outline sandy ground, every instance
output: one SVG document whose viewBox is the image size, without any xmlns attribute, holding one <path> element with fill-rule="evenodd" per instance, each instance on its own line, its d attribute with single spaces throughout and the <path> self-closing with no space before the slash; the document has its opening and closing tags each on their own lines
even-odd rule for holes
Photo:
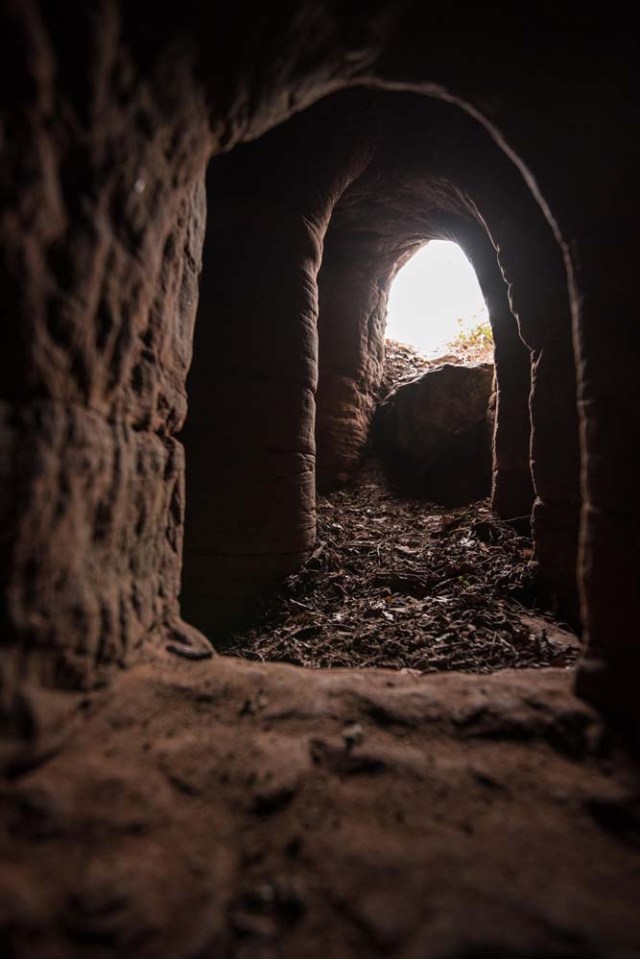
<svg viewBox="0 0 640 959">
<path fill-rule="evenodd" d="M 384 670 L 307 670 L 280 664 L 259 665 L 221 656 L 197 664 L 160 652 L 84 702 L 65 746 L 37 768 L 16 777 L 3 788 L 2 954 L 23 959 L 134 957 L 146 959 L 341 959 L 345 957 L 424 959 L 600 957 L 634 959 L 640 954 L 640 814 L 637 770 L 618 750 L 590 710 L 571 696 L 566 669 L 508 670 L 481 677 L 454 673 L 417 677 Z"/>
</svg>

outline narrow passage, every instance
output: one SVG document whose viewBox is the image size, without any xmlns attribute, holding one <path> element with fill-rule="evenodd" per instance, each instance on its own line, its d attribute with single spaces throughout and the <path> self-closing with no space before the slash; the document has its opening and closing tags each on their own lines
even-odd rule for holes
<svg viewBox="0 0 640 959">
<path fill-rule="evenodd" d="M 533 609 L 535 593 L 531 568 L 532 546 L 527 530 L 504 523 L 492 514 L 487 499 L 455 510 L 402 496 L 389 487 L 374 457 L 368 457 L 348 486 L 319 498 L 317 547 L 304 568 L 288 580 L 283 591 L 252 628 L 235 634 L 224 652 L 255 660 L 286 662 L 308 667 L 379 667 L 424 673 L 450 669 L 484 674 L 505 667 L 572 666 L 579 652 L 579 641 L 567 628 L 539 610 Z M 383 391 L 424 371 L 430 364 L 408 347 L 389 343 Z"/>
</svg>

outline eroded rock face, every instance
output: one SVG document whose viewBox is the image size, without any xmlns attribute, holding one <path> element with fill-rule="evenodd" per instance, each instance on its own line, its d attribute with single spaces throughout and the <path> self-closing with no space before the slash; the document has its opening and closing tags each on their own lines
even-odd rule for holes
<svg viewBox="0 0 640 959">
<path fill-rule="evenodd" d="M 315 396 L 318 374 L 318 278 L 324 237 L 335 201 L 366 164 L 369 152 L 367 120 L 362 118 L 358 98 L 348 93 L 335 107 L 326 101 L 258 141 L 211 165 L 208 178 L 211 219 L 204 251 L 205 262 L 193 365 L 189 375 L 190 412 L 183 435 L 187 456 L 187 499 L 182 604 L 185 616 L 214 639 L 230 625 L 252 615 L 261 599 L 272 594 L 309 555 L 315 540 Z"/>
<path fill-rule="evenodd" d="M 154 492 L 155 506 L 124 536 L 122 522 L 135 514 L 139 486 L 128 481 L 140 442 L 173 458 L 173 434 L 184 416 L 184 376 L 189 357 L 203 205 L 196 197 L 209 154 L 258 135 L 314 101 L 353 82 L 400 86 L 422 94 L 446 95 L 480 117 L 512 160 L 533 212 L 545 212 L 540 229 L 527 217 L 513 219 L 512 208 L 489 203 L 479 211 L 499 249 L 522 338 L 533 352 L 532 432 L 537 557 L 555 595 L 564 572 L 567 596 L 575 595 L 575 547 L 580 507 L 582 611 L 590 645 L 589 671 L 583 669 L 584 691 L 629 722 L 637 722 L 640 648 L 630 624 L 640 619 L 638 473 L 629 465 L 628 436 L 637 433 L 636 377 L 640 328 L 627 320 L 635 309 L 636 279 L 628 256 L 636 231 L 627 191 L 637 169 L 637 146 L 629 133 L 636 88 L 634 34 L 623 18 L 613 25 L 607 10 L 586 14 L 578 4 L 541 8 L 526 21 L 486 7 L 444 9 L 435 21 L 421 3 L 328 4 L 275 5 L 269 16 L 252 0 L 230 6 L 193 1 L 171 8 L 171 19 L 159 18 L 151 3 L 64 3 L 57 7 L 35 1 L 3 7 L 0 289 L 5 313 L 0 354 L 5 447 L 13 454 L 21 424 L 37 422 L 41 403 L 54 407 L 42 421 L 57 422 L 52 436 L 25 428 L 21 455 L 2 468 L 2 511 L 9 519 L 1 544 L 3 660 L 9 687 L 45 678 L 62 685 L 63 663 L 80 651 L 82 682 L 94 683 L 102 649 L 109 664 L 163 635 L 178 613 L 173 584 L 180 568 L 180 497 Z M 94 488 L 103 490 L 116 475 L 108 501 L 123 500 L 105 538 L 111 545 L 103 555 L 94 492 L 84 490 L 87 458 Z M 153 566 L 139 616 L 130 580 L 138 555 Z M 65 532 L 61 564 L 50 548 L 49 502 L 58 502 Z M 567 302 L 556 294 L 567 286 L 567 268 L 573 308 L 573 338 L 569 331 Z M 582 442 L 582 500 L 577 490 L 578 410 Z M 91 431 L 90 454 L 66 456 Z M 560 469 L 553 469 L 555 449 L 568 450 Z M 577 408 L 572 344 L 578 349 Z M 166 484 L 180 488 L 170 467 Z M 125 441 L 100 440 L 111 431 Z M 549 227 L 560 246 L 547 242 Z"/>
<path fill-rule="evenodd" d="M 77 738 L 53 759 L 3 787 L 0 832 L 0 927 L 6 952 L 15 959 L 140 956 L 144 959 L 175 959 L 183 956 L 310 959 L 392 956 L 407 959 L 489 956 L 635 956 L 640 946 L 637 911 L 640 888 L 636 848 L 623 840 L 637 833 L 637 811 L 624 767 L 602 758 L 605 735 L 595 713 L 571 695 L 565 670 L 505 670 L 485 678 L 457 673 L 419 678 L 384 670 L 303 670 L 284 665 L 261 666 L 223 657 L 198 665 L 158 655 L 118 678 L 110 695 L 96 694 Z"/>
<path fill-rule="evenodd" d="M 445 364 L 426 373 L 420 378 L 397 389 L 379 406 L 374 424 L 374 441 L 384 467 L 391 480 L 401 489 L 445 505 L 459 505 L 489 495 L 491 477 L 492 419 L 489 408 L 493 384 L 493 367 L 490 363 L 467 366 Z"/>
<path fill-rule="evenodd" d="M 640 730 L 640 508 L 629 438 L 638 435 L 637 215 L 629 193 L 637 178 L 637 38 L 632 9 L 617 11 L 571 2 L 520 10 L 512 5 L 443 5 L 436 16 L 424 2 L 278 2 L 189 0 L 177 4 L 29 0 L 2 4 L 0 75 L 0 537 L 1 713 L 20 746 L 2 790 L 2 942 L 15 956 L 270 957 L 340 959 L 376 954 L 441 959 L 474 955 L 633 956 L 638 955 L 637 770 L 617 779 L 606 756 L 607 739 L 592 712 L 571 697 L 565 672 L 424 680 L 382 673 L 308 673 L 223 660 L 187 663 L 156 648 L 182 632 L 177 601 L 184 503 L 180 445 L 204 221 L 203 173 L 209 156 L 265 133 L 317 100 L 354 82 L 408 88 L 460 104 L 487 125 L 489 147 L 478 152 L 461 134 L 454 155 L 474 158 L 466 190 L 498 251 L 519 333 L 506 352 L 519 372 L 499 380 L 500 475 L 523 475 L 523 433 L 507 418 L 530 375 L 519 342 L 533 355 L 531 406 L 536 555 L 552 596 L 575 597 L 575 545 L 580 521 L 582 613 L 589 647 L 578 688 L 632 732 Z M 237 556 L 241 497 L 226 514 L 224 489 L 268 485 L 273 492 L 249 518 L 243 582 L 265 574 L 283 542 L 282 563 L 298 562 L 313 539 L 312 493 L 315 283 L 329 212 L 339 197 L 333 168 L 325 180 L 302 148 L 293 170 L 277 155 L 237 220 L 227 208 L 219 269 L 251 262 L 242 242 L 264 256 L 260 284 L 249 269 L 223 299 L 249 307 L 247 327 L 225 324 L 234 350 L 247 345 L 254 364 L 207 367 L 220 395 L 226 381 L 253 432 L 230 438 L 214 514 L 231 519 Z M 509 158 L 493 183 L 484 176 L 493 148 Z M 266 435 L 251 413 L 271 410 L 282 427 Z M 115 676 L 112 688 L 75 697 L 62 690 L 89 690 Z M 276 374 L 262 393 L 256 371 Z M 118 675 L 144 649 L 147 661 Z M 579 418 L 582 492 L 577 491 Z M 67 748 L 47 737 L 54 725 Z M 336 127 L 333 146 L 347 142 Z"/>
<path fill-rule="evenodd" d="M 0 565 L 3 715 L 14 714 L 40 685 L 75 689 L 94 686 L 112 666 L 129 663 L 145 642 L 158 642 L 180 628 L 178 604 L 184 501 L 184 457 L 175 436 L 186 414 L 185 376 L 190 361 L 205 215 L 204 169 L 211 142 L 204 105 L 184 60 L 154 52 L 145 78 L 135 66 L 141 53 L 114 4 L 74 9 L 72 33 L 67 35 L 60 19 L 30 3 L 2 21 L 11 64 L 18 54 L 11 81 L 3 79 L 3 96 L 15 98 L 4 128 L 0 230 L 0 288 L 5 319 L 0 357 L 0 497 L 3 525 Z M 151 78 L 161 73 L 171 84 L 173 96 L 167 97 Z"/>
<path fill-rule="evenodd" d="M 425 98 L 377 94 L 375 100 L 380 130 L 371 164 L 338 201 L 327 235 L 323 265 L 319 277 L 320 370 L 316 425 L 318 478 L 326 486 L 347 476 L 364 452 L 380 371 L 382 314 L 392 277 L 420 240 L 437 237 L 457 240 L 476 271 L 489 311 L 495 345 L 497 413 L 493 455 L 492 506 L 502 518 L 527 517 L 537 496 L 535 545 L 540 588 L 546 602 L 567 618 L 576 619 L 577 508 L 580 501 L 574 365 L 568 295 L 562 250 L 525 184 L 485 131 L 466 116 Z M 531 409 L 536 418 L 531 430 Z"/>
</svg>

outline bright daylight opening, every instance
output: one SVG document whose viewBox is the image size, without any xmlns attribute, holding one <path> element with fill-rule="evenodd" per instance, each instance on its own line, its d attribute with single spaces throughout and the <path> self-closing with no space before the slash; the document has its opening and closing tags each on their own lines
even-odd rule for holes
<svg viewBox="0 0 640 959">
<path fill-rule="evenodd" d="M 456 338 L 477 336 L 490 337 L 488 311 L 474 269 L 462 250 L 455 242 L 438 240 L 430 242 L 416 253 L 399 272 L 390 289 L 386 333 L 387 337 L 409 345 L 428 356 L 445 353 Z"/>
</svg>

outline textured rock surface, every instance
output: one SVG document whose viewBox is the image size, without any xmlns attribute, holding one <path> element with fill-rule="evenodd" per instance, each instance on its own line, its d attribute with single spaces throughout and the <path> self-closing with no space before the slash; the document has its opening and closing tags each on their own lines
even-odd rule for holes
<svg viewBox="0 0 640 959">
<path fill-rule="evenodd" d="M 374 424 L 374 441 L 385 470 L 396 486 L 436 502 L 452 506 L 488 496 L 491 479 L 491 459 L 493 424 L 489 409 L 494 377 L 493 366 L 489 364 L 466 366 L 445 364 L 429 371 L 413 382 L 401 386 L 379 406 Z"/>
<path fill-rule="evenodd" d="M 580 509 L 580 584 L 590 655 L 580 674 L 583 693 L 637 728 L 640 649 L 633 625 L 640 617 L 640 513 L 637 470 L 629 461 L 628 437 L 637 434 L 636 372 L 640 350 L 640 327 L 632 322 L 637 287 L 631 254 L 637 219 L 628 193 L 639 163 L 633 127 L 637 89 L 637 35 L 627 9 L 614 20 L 606 7 L 593 12 L 574 2 L 524 13 L 511 7 L 444 7 L 437 18 L 421 3 L 334 4 L 324 1 L 266 7 L 250 0 L 229 6 L 189 0 L 164 20 L 147 0 L 129 6 L 114 2 L 45 4 L 30 1 L 2 6 L 2 158 L 0 170 L 0 285 L 4 314 L 0 360 L 4 423 L 27 422 L 42 402 L 56 408 L 46 421 L 68 412 L 71 434 L 80 432 L 69 408 L 101 416 L 105 431 L 131 429 L 165 440 L 180 424 L 193 309 L 188 293 L 198 272 L 197 244 L 178 239 L 201 229 L 202 200 L 196 199 L 207 155 L 265 131 L 322 96 L 357 81 L 446 97 L 479 118 L 511 161 L 511 176 L 528 186 L 528 208 L 548 221 L 514 218 L 511 192 L 508 207 L 487 203 L 480 211 L 497 246 L 523 338 L 534 354 L 532 455 L 536 490 L 537 556 L 556 601 L 573 597 L 576 518 Z M 87 644 L 84 626 L 66 634 L 72 607 L 80 625 L 106 602 L 100 584 L 77 562 L 66 582 L 83 575 L 77 603 L 53 586 L 61 569 L 48 552 L 49 531 L 39 524 L 51 501 L 60 502 L 75 549 L 65 542 L 63 556 L 87 554 L 86 570 L 98 568 L 91 544 L 99 524 L 86 528 L 94 493 L 69 522 L 67 489 L 39 488 L 32 465 L 48 459 L 49 476 L 69 480 L 56 425 L 52 457 L 49 436 L 32 434 L 16 466 L 2 456 L 2 512 L 11 518 L 1 542 L 3 657 L 10 702 L 13 683 L 58 675 L 59 647 L 73 654 Z M 171 573 L 142 606 L 162 610 L 162 623 L 144 635 L 157 640 L 177 613 Z M 137 629 L 92 626 L 96 650 L 132 648 Z M 30 554 L 51 564 L 38 572 L 37 583 L 56 603 L 45 602 L 14 576 Z M 180 524 L 162 512 L 142 534 L 155 544 Z M 115 545 L 108 557 L 121 584 L 131 560 Z M 82 656 L 80 683 L 98 678 L 94 653 Z M 102 489 L 110 468 L 107 454 L 94 482 Z M 577 490 L 579 412 L 582 491 Z M 71 484 L 78 503 L 85 466 Z M 45 606 L 57 618 L 48 626 L 37 613 Z M 573 314 L 572 336 L 568 328 L 567 277 Z M 578 353 L 576 410 L 572 344 Z M 9 425 L 6 444 L 15 449 L 15 429 Z M 135 512 L 130 503 L 113 524 Z M 552 454 L 560 447 L 568 454 L 559 462 Z M 550 228 L 560 245 L 549 245 Z"/>
<path fill-rule="evenodd" d="M 381 375 L 387 292 L 397 269 L 428 237 L 449 235 L 459 239 L 475 264 L 488 301 L 503 370 L 498 376 L 499 402 L 509 426 L 497 432 L 493 491 L 501 516 L 526 515 L 533 503 L 529 458 L 529 351 L 519 338 L 494 246 L 466 188 L 480 201 L 487 192 L 484 180 L 504 183 L 504 158 L 480 125 L 440 104 L 413 97 L 406 109 L 394 109 L 394 96 L 353 91 L 326 100 L 250 147 L 212 164 L 210 175 L 210 218 L 194 364 L 190 378 L 191 411 L 184 436 L 188 453 L 186 550 L 183 599 L 186 615 L 211 634 L 251 610 L 255 599 L 275 588 L 306 556 L 313 539 L 314 456 L 321 488 L 345 479 L 360 459 L 367 442 Z M 467 157 L 483 150 L 483 177 L 470 181 Z M 498 210 L 498 202 L 489 191 L 489 207 Z M 309 244 L 309 224 L 318 245 Z M 524 190 L 519 180 L 509 190 Z M 319 343 L 314 342 L 317 316 Z M 315 407 L 315 450 L 312 438 Z M 431 135 L 419 137 L 423 126 Z"/>
<path fill-rule="evenodd" d="M 477 231 L 491 247 L 485 227 L 477 222 L 477 212 L 455 167 L 452 171 L 447 116 L 436 103 L 422 99 L 423 110 L 407 110 L 389 95 L 369 94 L 369 108 L 375 119 L 371 135 L 375 147 L 368 167 L 338 201 L 328 230 L 320 278 L 318 418 L 316 428 L 319 483 L 327 487 L 348 475 L 361 458 L 367 441 L 381 377 L 387 301 L 390 286 L 399 269 L 427 240 Z M 421 140 L 418 130 L 425 125 L 430 129 L 430 137 Z M 486 135 L 476 124 L 475 136 L 482 142 Z"/>
<path fill-rule="evenodd" d="M 575 547 L 580 523 L 580 587 L 588 653 L 579 673 L 579 690 L 635 733 L 640 727 L 640 506 L 628 439 L 638 434 L 637 218 L 630 186 L 637 181 L 637 39 L 632 10 L 590 9 L 575 2 L 524 9 L 511 4 L 429 7 L 419 2 L 183 2 L 166 11 L 155 3 L 116 0 L 2 3 L 0 75 L 0 537 L 1 713 L 20 749 L 2 755 L 11 773 L 2 787 L 2 949 L 19 957 L 299 957 L 386 956 L 401 959 L 535 956 L 633 959 L 638 953 L 638 771 L 614 759 L 597 719 L 568 693 L 569 675 L 552 671 L 424 680 L 384 673 L 305 673 L 217 659 L 196 664 L 168 659 L 160 646 L 184 635 L 177 604 L 184 498 L 180 445 L 204 220 L 203 172 L 210 155 L 256 137 L 354 81 L 442 97 L 441 113 L 465 118 L 444 139 L 417 115 L 410 132 L 438 142 L 430 176 L 465 193 L 497 250 L 510 301 L 498 283 L 514 372 L 511 383 L 500 350 L 495 492 L 515 433 L 512 473 L 523 479 L 523 398 L 530 372 L 508 316 L 533 356 L 530 410 L 536 556 L 552 602 L 569 607 L 575 598 Z M 312 470 L 296 468 L 313 449 L 315 282 L 330 210 L 339 196 L 332 150 L 353 150 L 340 127 L 329 124 L 325 151 L 299 142 L 268 160 L 257 142 L 258 169 L 244 178 L 234 246 L 232 213 L 220 199 L 220 275 L 228 284 L 227 304 L 243 307 L 246 335 L 220 312 L 211 317 L 242 356 L 225 369 L 211 344 L 199 350 L 208 380 L 228 386 L 249 431 L 244 440 L 222 432 L 221 470 L 233 487 L 290 478 L 247 519 L 273 549 L 290 541 L 297 563 L 313 539 Z M 268 569 L 250 530 L 243 530 L 247 561 L 240 583 Z M 220 485 L 215 510 L 238 523 L 243 513 Z M 424 160 L 395 127 L 398 161 Z M 242 453 L 267 446 L 268 472 Z M 378 324 L 383 292 L 360 314 Z M 283 428 L 255 435 L 271 409 Z M 275 372 L 256 389 L 256 368 Z M 147 660 L 121 675 L 136 653 Z M 199 476 L 204 502 L 211 471 Z"/>
<path fill-rule="evenodd" d="M 203 96 L 195 91 L 185 59 L 158 54 L 144 79 L 135 68 L 140 52 L 113 4 L 75 10 L 74 28 L 84 40 L 75 49 L 61 22 L 27 3 L 5 20 L 12 78 L 2 80 L 5 96 L 14 98 L 4 129 L 1 170 L 0 287 L 4 316 L 0 369 L 0 499 L 3 522 L 0 563 L 3 717 L 21 709 L 29 684 L 76 688 L 97 683 L 106 667 L 125 663 L 147 638 L 156 642 L 180 627 L 178 607 L 184 501 L 183 453 L 174 436 L 186 413 L 185 376 L 190 360 L 205 212 L 203 173 L 210 142 Z M 162 74 L 175 94 L 168 98 L 152 80 Z"/>
<path fill-rule="evenodd" d="M 553 233 L 517 172 L 481 126 L 448 105 L 422 98 L 378 94 L 370 104 L 380 120 L 376 151 L 367 170 L 340 198 L 330 224 L 319 282 L 320 367 L 317 434 L 319 481 L 326 486 L 348 474 L 362 454 L 374 406 L 373 399 L 380 374 L 381 332 L 387 292 L 395 272 L 422 241 L 435 237 L 455 239 L 474 265 L 489 310 L 496 350 L 497 414 L 493 456 L 492 502 L 501 517 L 523 517 L 530 513 L 536 496 L 536 554 L 541 588 L 549 604 L 571 619 L 576 616 L 577 505 L 579 501 L 574 359 L 570 336 L 569 300 L 562 254 Z M 536 429 L 530 433 L 530 398 L 536 417 Z"/>
<path fill-rule="evenodd" d="M 340 207 L 338 203 L 327 235 L 319 279 L 319 373 L 316 430 L 318 488 L 324 490 L 348 479 L 350 473 L 359 462 L 368 443 L 370 427 L 375 408 L 377 390 L 382 375 L 387 296 L 395 258 L 400 254 L 392 242 L 381 252 L 371 224 L 360 223 L 357 235 L 351 237 L 348 230 L 340 229 Z"/>
<path fill-rule="evenodd" d="M 187 454 L 187 511 L 182 602 L 185 616 L 214 638 L 218 630 L 254 611 L 256 601 L 279 585 L 309 554 L 315 539 L 315 393 L 317 382 L 317 282 L 324 234 L 336 199 L 367 160 L 368 148 L 359 131 L 358 100 L 347 94 L 334 109 L 324 103 L 235 154 L 212 163 L 208 179 L 211 220 L 204 252 L 205 262 L 193 365 L 189 377 L 190 413 L 183 436 Z"/>
<path fill-rule="evenodd" d="M 384 671 L 305 671 L 285 666 L 257 667 L 223 657 L 197 666 L 160 657 L 121 676 L 110 693 L 95 694 L 85 701 L 83 727 L 55 758 L 3 787 L 1 932 L 6 954 L 16 958 L 138 956 L 145 959 L 248 957 L 373 957 L 459 959 L 471 955 L 630 959 L 640 949 L 638 851 L 628 844 L 638 829 L 634 771 L 612 757 L 595 716 L 569 694 L 569 674 L 559 670 L 504 672 L 483 679 L 455 674 L 419 679 Z"/>
</svg>

